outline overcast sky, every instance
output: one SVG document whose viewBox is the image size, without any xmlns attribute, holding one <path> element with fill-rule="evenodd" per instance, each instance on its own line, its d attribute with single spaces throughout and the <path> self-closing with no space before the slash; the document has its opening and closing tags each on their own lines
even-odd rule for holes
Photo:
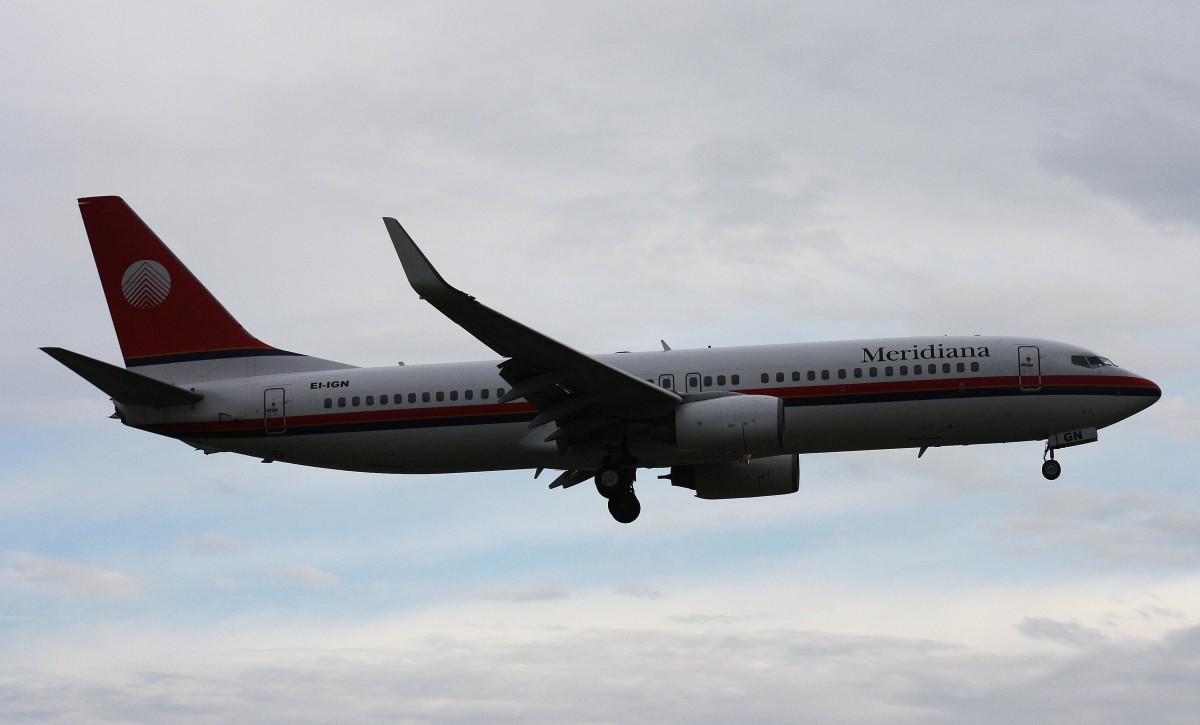
<svg viewBox="0 0 1200 725">
<path fill-rule="evenodd" d="M 983 722 L 1193 722 L 1200 705 L 1200 333 L 1200 12 L 1193 3 L 838 3 L 810 11 L 779 3 L 342 3 L 0 3 L 0 241 L 0 336 L 0 720 L 26 722 Z M 118 363 L 120 356 L 74 200 L 79 196 L 121 194 L 255 336 L 279 347 L 360 365 L 487 359 L 492 354 L 408 289 L 379 217 L 397 216 L 451 283 L 524 322 L 587 352 L 777 342 L 919 334 L 1023 334 L 1082 344 L 1161 384 L 1165 396 L 1149 411 L 1100 433 L 1100 443 L 1062 452 L 1063 476 L 1052 484 L 1040 478 L 1041 444 L 824 455 L 802 457 L 800 493 L 769 499 L 710 503 L 642 473 L 640 520 L 616 525 L 590 486 L 551 492 L 528 472 L 400 477 L 336 473 L 196 451 L 119 425 L 105 396 L 35 349 L 52 344 Z"/>
</svg>

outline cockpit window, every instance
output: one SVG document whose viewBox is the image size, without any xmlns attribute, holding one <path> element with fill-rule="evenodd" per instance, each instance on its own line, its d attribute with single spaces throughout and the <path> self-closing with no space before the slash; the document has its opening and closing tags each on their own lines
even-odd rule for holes
<svg viewBox="0 0 1200 725">
<path fill-rule="evenodd" d="M 1091 369 L 1096 369 L 1106 367 L 1117 367 L 1117 365 L 1107 358 L 1091 355 L 1072 355 L 1071 360 L 1072 364 L 1081 367 Z"/>
</svg>

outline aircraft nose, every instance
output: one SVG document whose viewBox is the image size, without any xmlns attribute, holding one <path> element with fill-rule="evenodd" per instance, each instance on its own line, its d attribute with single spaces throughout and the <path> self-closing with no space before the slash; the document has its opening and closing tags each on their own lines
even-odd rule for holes
<svg viewBox="0 0 1200 725">
<path fill-rule="evenodd" d="M 1144 399 L 1144 404 L 1141 409 L 1147 408 L 1152 405 L 1160 399 L 1162 394 L 1161 388 L 1155 383 L 1147 378 L 1135 375 L 1134 380 L 1133 392 Z"/>
</svg>

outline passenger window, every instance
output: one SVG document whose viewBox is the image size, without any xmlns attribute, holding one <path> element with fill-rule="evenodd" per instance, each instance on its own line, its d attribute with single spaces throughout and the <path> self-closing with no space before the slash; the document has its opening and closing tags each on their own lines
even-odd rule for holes
<svg viewBox="0 0 1200 725">
<path fill-rule="evenodd" d="M 695 389 L 700 386 L 700 378 L 697 376 L 689 376 L 688 379 L 688 383 L 687 383 L 690 388 Z"/>
<path fill-rule="evenodd" d="M 844 369 L 840 369 L 837 371 L 838 379 L 846 379 L 847 377 L 847 371 Z"/>
<path fill-rule="evenodd" d="M 785 378 L 784 373 L 782 372 L 777 372 L 776 375 L 776 382 L 780 383 L 784 382 Z"/>
<path fill-rule="evenodd" d="M 943 373 L 950 373 L 951 371 L 951 367 L 950 363 L 943 363 L 942 370 Z"/>
<path fill-rule="evenodd" d="M 414 393 L 409 393 L 408 396 L 408 403 L 412 404 L 416 402 L 416 394 Z"/>
<path fill-rule="evenodd" d="M 374 396 L 372 395 L 368 395 L 365 399 L 365 404 L 369 406 L 374 405 Z"/>
<path fill-rule="evenodd" d="M 458 395 L 458 391 L 454 390 L 456 391 L 450 391 L 450 392 L 449 396 L 451 401 L 457 401 L 459 396 Z"/>
<path fill-rule="evenodd" d="M 388 395 L 385 394 L 380 396 L 379 401 L 380 405 L 387 405 L 389 400 Z"/>
<path fill-rule="evenodd" d="M 328 398 L 324 399 L 324 406 L 327 410 L 333 407 L 333 401 L 331 398 Z"/>
<path fill-rule="evenodd" d="M 723 375 L 717 375 L 717 386 L 725 386 L 726 382 L 726 377 Z"/>
<path fill-rule="evenodd" d="M 351 404 L 354 408 L 360 406 L 361 400 L 359 396 L 353 396 L 351 399 Z"/>
<path fill-rule="evenodd" d="M 894 374 L 894 368 L 891 366 L 886 366 L 884 371 L 885 377 L 892 377 Z"/>
<path fill-rule="evenodd" d="M 974 372 L 979 372 L 980 370 L 980 366 L 978 362 L 972 362 L 971 365 L 971 371 Z"/>
<path fill-rule="evenodd" d="M 800 373 L 797 371 L 793 371 L 791 374 L 791 378 L 793 382 L 799 382 L 801 379 Z"/>
<path fill-rule="evenodd" d="M 437 391 L 435 396 L 437 402 L 443 402 L 445 399 L 445 395 L 443 391 Z"/>
<path fill-rule="evenodd" d="M 473 389 L 468 389 L 464 391 L 464 399 L 469 401 L 473 399 Z"/>
<path fill-rule="evenodd" d="M 913 366 L 913 375 L 922 375 L 923 371 L 922 365 L 918 364 Z"/>
<path fill-rule="evenodd" d="M 808 370 L 810 371 L 807 371 L 807 379 L 810 381 L 815 381 L 816 379 L 816 372 L 812 370 Z"/>
<path fill-rule="evenodd" d="M 769 379 L 769 374 L 765 372 L 761 374 L 760 378 L 762 383 L 768 383 L 770 378 Z"/>
<path fill-rule="evenodd" d="M 829 380 L 830 378 L 830 371 L 828 370 L 822 370 L 821 373 L 821 379 L 824 380 Z"/>
<path fill-rule="evenodd" d="M 338 400 L 338 408 L 342 408 L 346 407 L 347 403 L 347 401 L 345 397 L 339 397 Z"/>
<path fill-rule="evenodd" d="M 497 398 L 501 398 L 503 397 L 505 393 L 505 389 L 503 388 L 497 388 L 496 392 Z"/>
<path fill-rule="evenodd" d="M 423 392 L 421 395 L 421 401 L 427 403 L 431 401 L 431 396 L 429 392 Z"/>
<path fill-rule="evenodd" d="M 485 400 L 489 399 L 490 395 L 490 391 L 487 389 L 481 389 L 481 399 Z"/>
<path fill-rule="evenodd" d="M 908 374 L 908 366 L 904 365 L 903 365 L 899 367 L 899 372 L 900 376 L 907 376 Z"/>
<path fill-rule="evenodd" d="M 961 362 L 959 362 L 956 366 L 957 372 L 961 373 L 965 372 L 966 368 L 965 363 Z"/>
<path fill-rule="evenodd" d="M 736 374 L 735 374 L 731 376 L 731 383 L 732 385 L 736 385 L 740 384 L 740 376 Z"/>
<path fill-rule="evenodd" d="M 704 385 L 706 388 L 712 386 L 713 382 L 712 376 L 705 375 L 703 379 Z"/>
<path fill-rule="evenodd" d="M 868 371 L 869 377 L 873 378 L 878 377 L 878 367 L 870 367 Z"/>
<path fill-rule="evenodd" d="M 854 371 L 854 377 L 857 378 L 862 378 L 863 376 L 863 370 L 860 368 L 855 368 Z"/>
</svg>

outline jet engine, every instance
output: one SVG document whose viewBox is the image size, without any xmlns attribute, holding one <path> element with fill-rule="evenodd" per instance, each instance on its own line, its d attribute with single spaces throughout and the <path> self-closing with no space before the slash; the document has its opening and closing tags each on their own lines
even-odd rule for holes
<svg viewBox="0 0 1200 725">
<path fill-rule="evenodd" d="M 693 489 L 699 499 L 714 499 L 746 498 L 796 493 L 799 487 L 799 463 L 797 454 L 792 454 L 739 461 L 672 467 L 669 477 L 673 485 Z"/>
<path fill-rule="evenodd" d="M 778 451 L 783 447 L 784 425 L 784 410 L 782 400 L 771 396 L 753 395 L 731 395 L 686 403 L 676 408 L 675 419 L 676 446 L 682 450 L 708 453 L 718 456 L 754 455 Z"/>
</svg>

